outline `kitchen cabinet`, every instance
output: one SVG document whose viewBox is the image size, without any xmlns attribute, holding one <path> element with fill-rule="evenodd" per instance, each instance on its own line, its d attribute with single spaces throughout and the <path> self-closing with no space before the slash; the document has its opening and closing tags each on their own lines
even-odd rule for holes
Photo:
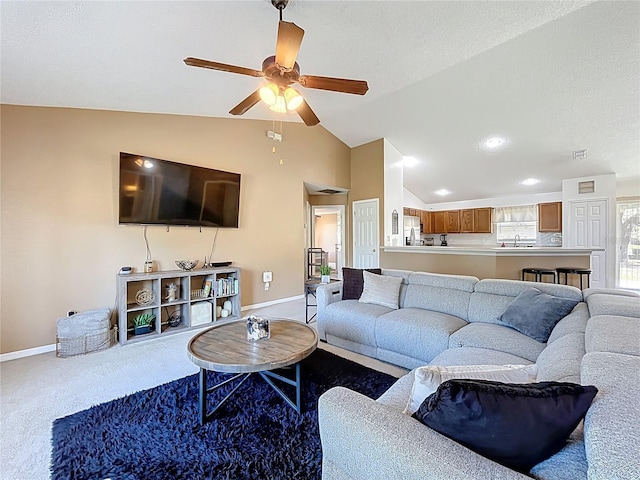
<svg viewBox="0 0 640 480">
<path fill-rule="evenodd" d="M 446 226 L 446 233 L 460 233 L 460 211 L 458 210 L 445 211 L 446 217 L 445 216 Z"/>
<path fill-rule="evenodd" d="M 493 208 L 479 208 L 473 209 L 474 219 L 474 233 L 492 233 L 492 224 L 493 226 L 492 217 Z"/>
<path fill-rule="evenodd" d="M 410 215 L 410 211 L 409 207 L 403 207 L 403 214 L 404 216 L 408 216 Z"/>
<path fill-rule="evenodd" d="M 432 216 L 432 212 L 428 211 L 420 211 L 420 215 L 422 228 L 422 234 L 430 234 L 434 233 L 433 231 Z"/>
<path fill-rule="evenodd" d="M 460 211 L 460 233 L 474 233 L 475 231 L 474 209 L 464 209 Z"/>
<path fill-rule="evenodd" d="M 436 212 L 432 212 L 432 233 L 437 234 L 447 233 L 446 228 L 446 211 L 438 211 Z"/>
<path fill-rule="evenodd" d="M 538 204 L 538 232 L 562 232 L 562 202 L 551 202 L 549 203 L 542 203 Z"/>
</svg>

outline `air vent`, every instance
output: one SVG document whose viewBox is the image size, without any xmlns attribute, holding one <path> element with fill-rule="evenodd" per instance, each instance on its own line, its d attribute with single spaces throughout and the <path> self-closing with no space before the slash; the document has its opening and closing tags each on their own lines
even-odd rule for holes
<svg viewBox="0 0 640 480">
<path fill-rule="evenodd" d="M 594 193 L 595 191 L 595 181 L 584 181 L 578 183 L 578 192 L 579 194 L 583 194 Z"/>
<path fill-rule="evenodd" d="M 581 149 L 583 150 L 579 150 L 573 151 L 573 159 L 576 160 L 583 160 L 587 158 L 587 149 Z"/>
<path fill-rule="evenodd" d="M 329 195 L 335 194 L 339 194 L 344 192 L 332 189 L 322 189 L 324 190 L 319 190 L 318 193 L 331 194 Z"/>
</svg>

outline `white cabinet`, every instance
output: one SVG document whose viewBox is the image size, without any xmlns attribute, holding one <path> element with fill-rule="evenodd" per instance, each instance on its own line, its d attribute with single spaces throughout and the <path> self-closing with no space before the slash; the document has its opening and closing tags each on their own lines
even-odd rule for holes
<svg viewBox="0 0 640 480">
<path fill-rule="evenodd" d="M 591 287 L 602 288 L 606 287 L 606 252 L 608 225 L 608 200 L 594 200 L 592 201 L 570 202 L 570 219 L 571 229 L 568 241 L 568 247 L 575 248 L 602 249 L 604 250 L 591 253 Z"/>
<path fill-rule="evenodd" d="M 220 267 L 185 271 L 179 270 L 148 273 L 137 273 L 126 275 L 117 275 L 118 303 L 118 330 L 119 342 L 123 345 L 129 342 L 153 338 L 163 335 L 182 332 L 189 329 L 210 325 L 219 320 L 232 320 L 240 318 L 240 269 L 236 267 Z M 133 323 L 137 315 L 152 314 L 154 318 L 151 331 L 145 334 L 136 335 Z M 224 308 L 227 301 L 231 311 L 228 316 L 223 317 L 217 312 Z"/>
</svg>

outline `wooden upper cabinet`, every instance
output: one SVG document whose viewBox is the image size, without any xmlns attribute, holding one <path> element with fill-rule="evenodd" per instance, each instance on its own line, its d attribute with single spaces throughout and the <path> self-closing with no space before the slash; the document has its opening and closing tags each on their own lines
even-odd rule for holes
<svg viewBox="0 0 640 480">
<path fill-rule="evenodd" d="M 420 215 L 422 228 L 422 233 L 425 234 L 432 234 L 433 233 L 432 215 L 430 211 L 420 211 Z"/>
<path fill-rule="evenodd" d="M 478 208 L 473 210 L 474 218 L 474 233 L 492 233 L 492 208 Z"/>
<path fill-rule="evenodd" d="M 452 210 L 450 211 L 446 211 L 446 233 L 460 233 L 460 210 Z"/>
<path fill-rule="evenodd" d="M 446 219 L 446 211 L 438 211 L 436 212 L 432 212 L 432 233 L 437 234 L 448 233 L 446 228 L 447 224 Z"/>
<path fill-rule="evenodd" d="M 474 233 L 475 229 L 474 210 L 472 209 L 464 209 L 460 211 L 460 233 Z"/>
<path fill-rule="evenodd" d="M 409 207 L 403 207 L 403 214 L 404 216 L 408 216 L 410 215 L 410 211 Z"/>
<path fill-rule="evenodd" d="M 562 232 L 562 202 L 551 202 L 549 203 L 542 203 L 538 204 L 538 227 L 539 232 Z"/>
</svg>

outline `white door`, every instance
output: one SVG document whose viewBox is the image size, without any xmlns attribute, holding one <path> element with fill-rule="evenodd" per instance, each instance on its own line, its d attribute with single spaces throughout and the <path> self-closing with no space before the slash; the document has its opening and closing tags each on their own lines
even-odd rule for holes
<svg viewBox="0 0 640 480">
<path fill-rule="evenodd" d="M 601 288 L 606 288 L 606 251 L 607 237 L 608 219 L 607 212 L 608 204 L 607 200 L 594 200 L 596 201 L 575 202 L 571 202 L 571 216 L 570 220 L 573 228 L 573 234 L 568 246 L 575 248 L 583 248 L 604 249 L 601 251 L 592 252 L 591 259 L 591 268 L 592 272 L 590 282 L 590 287 Z"/>
<path fill-rule="evenodd" d="M 379 199 L 373 199 L 371 200 L 357 201 L 353 202 L 353 268 L 379 268 Z"/>
</svg>

